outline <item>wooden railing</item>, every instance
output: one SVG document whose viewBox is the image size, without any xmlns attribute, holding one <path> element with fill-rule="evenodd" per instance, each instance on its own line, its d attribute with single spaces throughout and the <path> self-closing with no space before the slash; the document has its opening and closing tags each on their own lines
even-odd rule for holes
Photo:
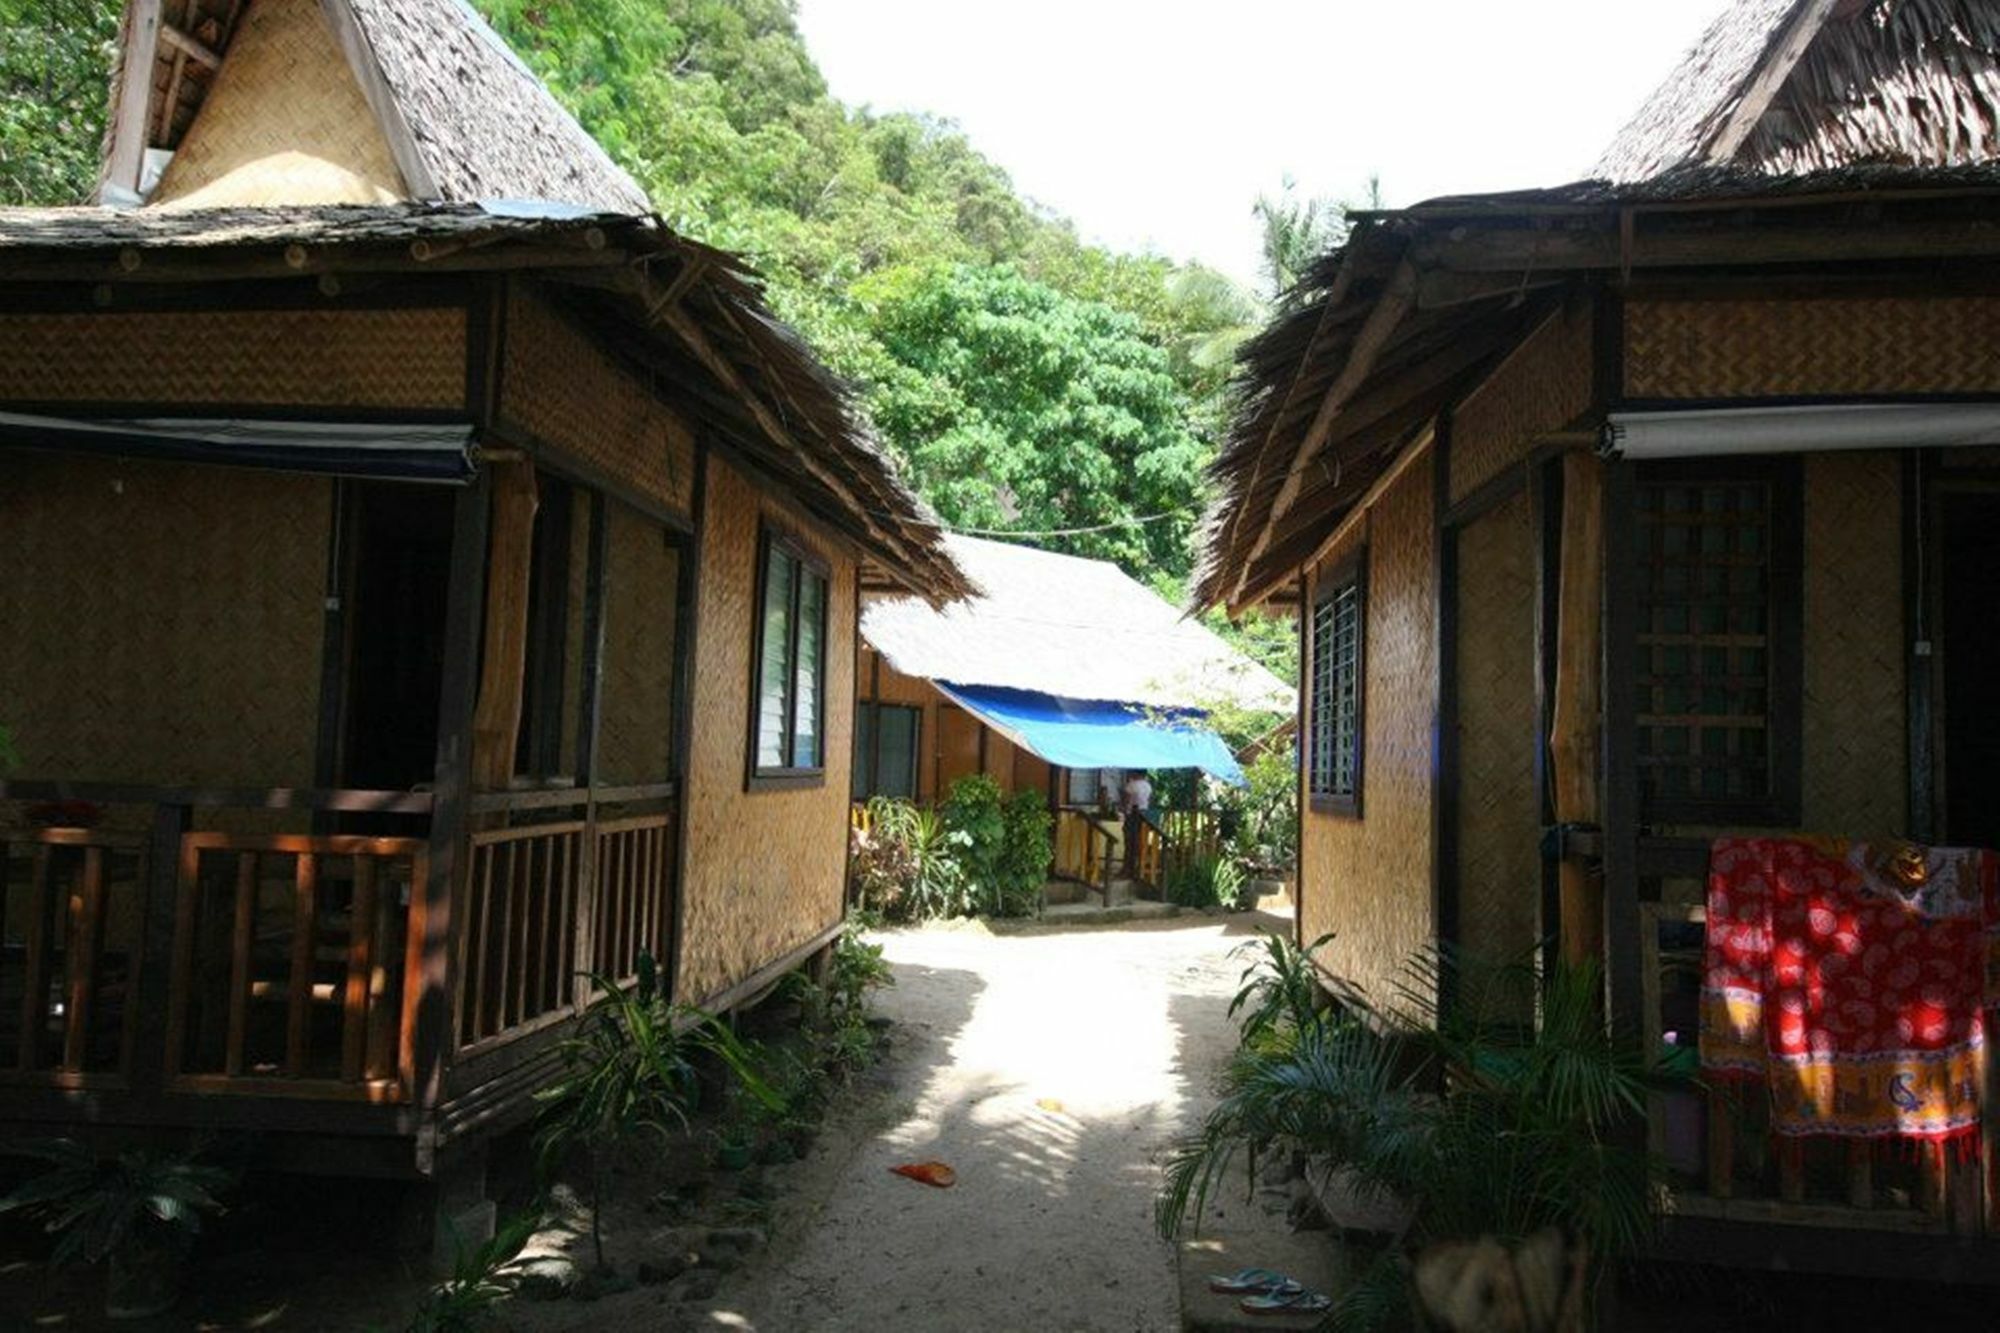
<svg viewBox="0 0 2000 1333">
<path fill-rule="evenodd" d="M 1056 875 L 1102 889 L 1107 883 L 1113 868 L 1112 838 L 1095 820 L 1079 810 L 1064 809 L 1057 812 L 1053 869 Z"/>
<path fill-rule="evenodd" d="M 467 1047 L 543 1018 L 569 1012 L 575 1001 L 577 906 L 584 873 L 583 854 L 589 826 L 584 819 L 471 833 L 464 894 L 465 914 L 458 937 L 457 1044 Z"/>
<path fill-rule="evenodd" d="M 5 923 L 4 947 L 0 947 L 0 1077 L 11 1075 L 77 1085 L 122 1075 L 128 1060 L 136 1003 L 134 988 L 141 940 L 145 882 L 145 838 L 75 827 L 0 832 L 0 917 Z"/>
<path fill-rule="evenodd" d="M 247 836 L 204 831 L 181 838 L 165 1065 L 170 1082 L 183 1089 L 397 1099 L 408 1096 L 414 1061 L 413 1029 L 420 981 L 426 844 L 419 839 L 297 835 Z"/>
<path fill-rule="evenodd" d="M 597 823 L 597 884 L 593 970 L 606 977 L 625 979 L 634 976 L 642 949 L 658 960 L 666 957 L 672 927 L 670 893 L 672 878 L 670 816 L 660 812 Z"/>
</svg>

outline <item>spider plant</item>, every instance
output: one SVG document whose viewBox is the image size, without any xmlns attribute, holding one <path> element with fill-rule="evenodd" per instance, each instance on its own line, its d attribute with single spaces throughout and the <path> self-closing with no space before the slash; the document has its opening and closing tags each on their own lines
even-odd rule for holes
<svg viewBox="0 0 2000 1333">
<path fill-rule="evenodd" d="M 544 1174 L 579 1144 L 590 1153 L 593 1243 L 598 1266 L 605 1267 L 601 1221 L 613 1154 L 620 1145 L 645 1132 L 666 1140 L 688 1126 L 688 1115 L 699 1099 L 698 1060 L 712 1056 L 753 1097 L 769 1106 L 778 1100 L 758 1076 L 748 1050 L 718 1018 L 696 1007 L 671 1002 L 664 989 L 655 959 L 643 951 L 630 987 L 593 972 L 589 980 L 602 993 L 577 1020 L 575 1030 L 559 1047 L 565 1071 L 561 1080 L 537 1094 L 544 1107 L 536 1138 Z"/>
<path fill-rule="evenodd" d="M 1486 969 L 1479 974 L 1495 993 L 1529 995 L 1528 1020 L 1509 1026 L 1492 1021 L 1494 1002 L 1473 996 L 1440 1019 L 1433 1000 L 1452 968 L 1434 952 L 1412 958 L 1390 1002 L 1377 1006 L 1351 986 L 1324 1009 L 1299 1003 L 1304 951 L 1274 943 L 1239 997 L 1247 1036 L 1226 1074 L 1222 1098 L 1200 1129 L 1173 1152 L 1155 1219 L 1169 1237 L 1199 1217 L 1237 1158 L 1275 1148 L 1303 1152 L 1322 1169 L 1337 1169 L 1361 1196 L 1399 1201 L 1408 1220 L 1402 1233 L 1336 1304 L 1331 1324 L 1343 1328 L 1398 1328 L 1410 1319 L 1409 1277 L 1415 1257 L 1439 1243 L 1493 1237 L 1511 1245 L 1551 1227 L 1600 1262 L 1640 1245 L 1650 1224 L 1647 1161 L 1630 1143 L 1653 1075 L 1639 1056 L 1608 1033 L 1600 1011 L 1601 977 L 1595 965 L 1559 966 L 1540 976 L 1524 965 Z"/>
</svg>

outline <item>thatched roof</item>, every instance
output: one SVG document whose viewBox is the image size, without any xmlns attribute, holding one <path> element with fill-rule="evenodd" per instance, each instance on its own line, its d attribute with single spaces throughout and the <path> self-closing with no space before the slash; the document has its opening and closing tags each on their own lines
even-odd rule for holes
<svg viewBox="0 0 2000 1333">
<path fill-rule="evenodd" d="M 1192 604 L 1245 607 L 1279 594 L 1327 551 L 1340 526 L 1423 438 L 1442 410 L 1459 401 L 1556 309 L 1640 272 L 1651 278 L 1743 271 L 1834 273 L 1917 260 L 1930 272 L 1951 259 L 2000 259 L 2000 165 L 1947 169 L 1865 166 L 1779 178 L 1735 168 L 1689 169 L 1626 186 L 1593 181 L 1555 189 L 1440 199 L 1403 210 L 1361 214 L 1347 242 L 1311 268 L 1282 314 L 1240 350 L 1237 385 L 1240 404 L 1210 477 L 1219 498 L 1207 520 Z"/>
<path fill-rule="evenodd" d="M 1170 707 L 1203 707 L 1223 701 L 1246 709 L 1291 712 L 1296 701 L 1292 688 L 1107 561 L 1081 558 L 1000 542 L 949 534 L 944 547 L 976 586 L 972 597 L 938 610 L 908 597 L 874 601 L 862 613 L 862 636 L 899 672 L 928 680 L 1025 690 L 1071 698 Z"/>
<path fill-rule="evenodd" d="M 644 190 L 612 161 L 465 0 L 257 0 L 258 4 L 316 5 L 332 32 L 329 58 L 344 59 L 390 145 L 406 198 L 469 203 L 513 198 L 556 201 L 612 212 L 643 213 L 651 208 Z M 108 195 L 137 189 L 142 149 L 176 150 L 225 69 L 233 42 L 250 18 L 242 0 L 127 0 L 108 108 L 103 180 Z"/>
<path fill-rule="evenodd" d="M 1611 143 L 1595 167 L 1595 174 L 1618 183 L 1641 180 L 1680 168 L 1725 165 L 1775 173 L 1805 172 L 1864 162 L 1949 167 L 1986 161 L 2000 154 L 2000 11 L 1983 0 L 1736 0 Z"/>
<path fill-rule="evenodd" d="M 868 559 L 910 590 L 939 601 L 965 594 L 968 584 L 940 543 L 937 522 L 852 414 L 845 389 L 790 330 L 771 316 L 754 281 L 736 257 L 682 238 L 655 219 L 569 209 L 485 207 L 465 204 L 388 204 L 259 209 L 136 210 L 0 208 L 0 284 L 41 291 L 60 285 L 164 284 L 500 271 L 531 277 L 593 329 L 605 347 L 634 365 L 674 407 L 789 492 L 809 511 L 856 542 Z"/>
</svg>

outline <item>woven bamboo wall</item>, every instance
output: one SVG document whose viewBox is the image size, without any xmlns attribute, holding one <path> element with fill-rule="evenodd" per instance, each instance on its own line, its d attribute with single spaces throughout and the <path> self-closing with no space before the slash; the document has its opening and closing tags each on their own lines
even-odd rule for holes
<svg viewBox="0 0 2000 1333">
<path fill-rule="evenodd" d="M 1560 308 L 1539 325 L 1453 413 L 1450 480 L 1454 502 L 1523 459 L 1540 437 L 1571 424 L 1589 410 L 1592 402 L 1592 323 L 1589 308 L 1578 305 Z"/>
<path fill-rule="evenodd" d="M 681 514 L 690 514 L 694 448 L 688 427 L 613 357 L 540 297 L 519 290 L 510 301 L 505 336 L 500 411 L 503 422 L 570 453 L 588 465 Z"/>
<path fill-rule="evenodd" d="M 698 1001 L 741 979 L 839 919 L 842 912 L 851 781 L 852 709 L 832 703 L 854 698 L 856 571 L 852 557 L 829 542 L 814 545 L 831 570 L 828 609 L 824 782 L 807 787 L 745 792 L 747 730 L 760 517 L 776 503 L 761 496 L 753 483 L 722 460 L 711 457 L 707 473 L 686 833 L 688 844 L 679 986 L 682 999 Z M 812 534 L 787 516 L 786 529 L 812 543 Z"/>
<path fill-rule="evenodd" d="M 1802 812 L 1807 830 L 1864 836 L 1900 833 L 1907 828 L 1907 743 L 1901 543 L 1900 467 L 1894 453 L 1812 454 L 1805 463 L 1805 520 L 1803 772 Z"/>
<path fill-rule="evenodd" d="M 1359 820 L 1308 811 L 1302 816 L 1301 927 L 1306 940 L 1337 932 L 1321 960 L 1334 972 L 1378 994 L 1388 993 L 1406 957 L 1433 937 L 1431 902 L 1432 736 L 1435 714 L 1435 659 L 1431 457 L 1426 453 L 1378 500 L 1366 522 L 1368 551 L 1363 816 Z M 1343 560 L 1350 551 L 1334 551 L 1328 563 Z M 1300 678 L 1310 680 L 1309 663 Z"/>
<path fill-rule="evenodd" d="M 18 745 L 22 776 L 137 783 L 263 787 L 312 786 L 322 644 L 324 577 L 332 485 L 323 478 L 17 451 L 0 462 L 0 711 Z"/>
<path fill-rule="evenodd" d="M 244 15 L 210 91 L 172 158 L 152 199 L 155 204 L 190 207 L 381 203 L 408 197 L 390 148 L 316 0 L 257 0 Z"/>
<path fill-rule="evenodd" d="M 1985 297 L 1908 297 L 1900 298 L 1825 298 L 1763 301 L 1637 300 L 1626 306 L 1625 387 L 1629 396 L 1640 398 L 1721 398 L 1749 396 L 1985 392 L 2000 388 L 2000 360 L 1991 351 L 2000 341 L 2000 299 Z"/>
<path fill-rule="evenodd" d="M 1528 960 L 1540 936 L 1540 805 L 1534 762 L 1539 742 L 1535 726 L 1536 670 L 1535 616 L 1537 535 L 1529 496 L 1525 491 L 1460 529 L 1457 538 L 1457 633 L 1455 670 L 1459 772 L 1457 794 L 1459 932 L 1470 960 L 1501 965 Z"/>
<path fill-rule="evenodd" d="M 607 523 L 603 693 L 598 756 L 599 780 L 612 784 L 660 782 L 672 775 L 674 679 L 678 558 L 664 527 L 613 501 L 606 508 Z"/>
<path fill-rule="evenodd" d="M 129 313 L 0 314 L 0 401 L 198 405 L 462 409 L 465 401 L 465 313 L 456 307 L 400 310 L 315 309 Z"/>
</svg>

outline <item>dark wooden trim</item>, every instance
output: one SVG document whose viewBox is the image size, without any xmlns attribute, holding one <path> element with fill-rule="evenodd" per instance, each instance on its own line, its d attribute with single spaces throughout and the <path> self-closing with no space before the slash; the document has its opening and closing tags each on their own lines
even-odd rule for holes
<svg viewBox="0 0 2000 1333">
<path fill-rule="evenodd" d="M 1449 525 L 1451 502 L 1452 415 L 1440 414 L 1433 435 L 1432 527 L 1434 598 L 1434 712 L 1432 730 L 1432 930 L 1443 954 L 1438 976 L 1437 1012 L 1441 1018 L 1453 1012 L 1457 1001 L 1457 968 L 1452 956 L 1460 944 L 1460 886 L 1458 804 L 1457 690 L 1455 660 L 1458 635 L 1456 531 Z"/>
<path fill-rule="evenodd" d="M 1532 527 L 1537 535 L 1534 634 L 1536 649 L 1533 767 L 1539 821 L 1545 830 L 1554 825 L 1555 809 L 1550 753 L 1560 614 L 1561 544 L 1564 518 L 1563 495 L 1563 465 L 1558 457 L 1535 463 L 1531 476 Z M 1547 976 L 1559 960 L 1562 931 L 1559 856 L 1550 855 L 1546 843 L 1540 863 L 1540 898 L 1539 921 L 1542 971 Z"/>
<path fill-rule="evenodd" d="M 785 524 L 763 514 L 760 518 L 752 608 L 753 630 L 746 739 L 745 791 L 797 789 L 824 785 L 826 778 L 827 738 L 825 733 L 827 662 L 827 629 L 833 583 L 830 565 L 809 542 Z M 819 746 L 821 763 L 815 766 L 759 766 L 758 749 L 765 625 L 764 607 L 772 553 L 779 551 L 797 561 L 801 575 L 814 574 L 822 581 L 817 646 L 814 735 Z M 799 653 L 800 608 L 803 580 L 794 581 L 787 627 L 786 660 L 793 679 L 788 692 L 784 742 L 788 756 L 797 734 L 796 665 Z"/>
<path fill-rule="evenodd" d="M 347 424 L 422 425 L 471 425 L 463 408 L 426 408 L 239 403 L 206 401 L 170 403 L 144 400 L 23 400 L 0 400 L 0 408 L 23 414 L 75 419 L 108 419 L 146 418 L 202 420 L 228 419 Z M 28 445 L 12 445 L 8 448 L 33 449 Z"/>
<path fill-rule="evenodd" d="M 468 823 L 473 725 L 484 624 L 491 472 L 482 468 L 472 484 L 459 493 L 455 507 L 445 619 L 433 809 L 425 880 L 422 996 L 415 1024 L 415 1071 L 413 1095 L 421 1107 L 433 1108 L 441 1096 L 444 1069 L 455 1041 L 451 1011 L 453 938 L 459 923 L 451 908 L 459 870 L 459 854 Z"/>
<path fill-rule="evenodd" d="M 2000 1282 L 2000 1242 L 1932 1233 L 1805 1225 L 1786 1225 L 1681 1215 L 1666 1218 L 1648 1251 L 1649 1258 L 1671 1262 L 1799 1274 L 1825 1274 L 1847 1279 L 1869 1277 L 1903 1282 L 1926 1281 L 1987 1286 Z"/>
<path fill-rule="evenodd" d="M 1908 800 L 1906 814 L 1909 838 L 1920 843 L 1933 843 L 1937 833 L 1935 720 L 1933 706 L 1936 609 L 1932 601 L 1929 574 L 1935 567 L 1934 549 L 1925 549 L 1934 527 L 1930 490 L 1934 460 L 1928 451 L 1905 451 L 1900 460 L 1902 585 L 1906 620 L 1903 626 L 1907 738 Z"/>
<path fill-rule="evenodd" d="M 492 279 L 483 279 L 475 282 L 466 299 L 466 339 L 465 404 L 468 415 L 481 428 L 489 426 L 497 415 L 505 333 L 506 306 L 503 283 Z"/>
<path fill-rule="evenodd" d="M 61 277 L 43 278 L 27 267 L 13 268 L 0 277 L 0 310 L 13 314 L 90 314 L 281 313 L 301 310 L 360 311 L 463 308 L 481 274 L 415 271 L 341 271 L 338 266 L 320 265 L 339 275 L 343 286 L 332 298 L 319 286 L 318 271 L 309 266 L 304 277 L 288 267 L 283 277 L 239 278 L 210 276 L 196 281 L 146 282 L 144 265 L 137 274 L 124 273 L 115 260 L 106 261 L 103 278 Z M 266 252 L 276 255 L 283 247 L 272 244 Z"/>
<path fill-rule="evenodd" d="M 1297 579 L 1297 594 L 1300 679 L 1296 705 L 1295 754 L 1297 769 L 1295 780 L 1295 861 L 1292 893 L 1293 907 L 1292 940 L 1295 947 L 1304 948 L 1303 921 L 1305 904 L 1308 816 L 1310 811 L 1307 760 L 1310 714 L 1310 618 L 1312 573 L 1302 570 Z"/>
<path fill-rule="evenodd" d="M 2000 401 L 2000 394 L 1991 392 L 1939 393 L 1905 393 L 1872 392 L 1859 394 L 1803 395 L 1748 395 L 1737 397 L 1633 398 L 1619 404 L 1616 410 L 1623 412 L 1725 410 L 1826 406 L 1831 407 L 1858 405 L 1980 405 Z"/>
<path fill-rule="evenodd" d="M 691 502 L 692 536 L 682 545 L 677 580 L 677 623 L 675 653 L 675 711 L 672 753 L 675 779 L 680 788 L 675 802 L 675 862 L 671 890 L 666 993 L 678 999 L 685 925 L 685 892 L 693 839 L 690 824 L 691 794 L 691 763 L 700 624 L 702 577 L 708 538 L 706 524 L 708 473 L 708 447 L 704 436 L 695 437 Z"/>
<path fill-rule="evenodd" d="M 1532 457 L 1525 457 L 1487 480 L 1454 504 L 1449 504 L 1439 520 L 1439 527 L 1446 530 L 1459 528 L 1475 521 L 1519 495 L 1530 483 L 1530 475 L 1534 461 Z"/>
<path fill-rule="evenodd" d="M 1351 795 L 1324 794 L 1314 791 L 1311 752 L 1314 742 L 1309 729 L 1302 737 L 1301 759 L 1310 807 L 1316 813 L 1359 820 L 1364 817 L 1367 728 L 1367 690 L 1369 635 L 1368 545 L 1365 537 L 1350 557 L 1320 571 L 1315 580 L 1311 603 L 1300 608 L 1308 639 L 1319 607 L 1351 585 L 1356 596 L 1356 672 L 1355 749 L 1353 791 Z M 1313 686 L 1310 676 L 1301 681 L 1308 697 Z"/>
<path fill-rule="evenodd" d="M 559 445 L 527 429 L 501 413 L 479 433 L 483 442 L 489 439 L 497 445 L 522 449 L 532 454 L 539 469 L 573 484 L 601 493 L 682 534 L 692 534 L 695 529 L 691 515 L 674 508 L 662 498 L 640 491 Z"/>
<path fill-rule="evenodd" d="M 1602 278 L 1591 287 L 1592 311 L 1591 345 L 1592 365 L 1592 414 L 1599 420 L 1612 411 L 1625 410 L 1627 405 L 1624 394 L 1625 322 L 1625 303 L 1622 293 Z"/>
<path fill-rule="evenodd" d="M 605 654 L 605 619 L 604 612 L 608 515 L 605 495 L 601 490 L 590 490 L 590 529 L 585 578 L 582 677 L 578 703 L 576 773 L 579 784 L 588 787 L 595 785 Z"/>
<path fill-rule="evenodd" d="M 350 586 L 348 559 L 353 514 L 349 511 L 352 484 L 344 478 L 331 478 L 330 484 L 329 515 L 324 575 L 320 673 L 315 742 L 314 782 L 324 789 L 337 787 L 340 779 L 347 670 L 347 594 Z"/>
<path fill-rule="evenodd" d="M 387 790 L 288 788 L 199 788 L 28 778 L 0 779 L 0 800 L 81 800 L 104 804 L 169 804 L 196 807 L 283 810 L 318 810 L 366 813 L 424 814 L 433 811 L 433 793 Z"/>
<path fill-rule="evenodd" d="M 143 930 L 133 988 L 137 1008 L 129 1027 L 125 1066 L 134 1099 L 148 1108 L 157 1107 L 171 1072 L 165 1066 L 169 1040 L 168 1019 L 173 981 L 173 953 L 177 945 L 181 844 L 191 822 L 188 805 L 162 802 L 155 806 L 147 846 L 144 882 Z"/>
<path fill-rule="evenodd" d="M 1603 855 L 1606 969 L 1610 1014 L 1616 1030 L 1636 1036 L 1641 1030 L 1641 954 L 1637 844 L 1640 831 L 1636 759 L 1635 708 L 1636 542 L 1634 465 L 1619 459 L 1604 463 L 1604 540 L 1602 787 Z"/>
<path fill-rule="evenodd" d="M 526 627 L 528 643 L 522 687 L 521 734 L 517 739 L 516 773 L 541 778 L 563 773 L 561 749 L 566 686 L 575 491 L 566 481 L 544 472 L 537 479 L 538 495 L 530 551 L 530 614 Z M 578 772 L 580 786 L 588 781 Z"/>
</svg>

